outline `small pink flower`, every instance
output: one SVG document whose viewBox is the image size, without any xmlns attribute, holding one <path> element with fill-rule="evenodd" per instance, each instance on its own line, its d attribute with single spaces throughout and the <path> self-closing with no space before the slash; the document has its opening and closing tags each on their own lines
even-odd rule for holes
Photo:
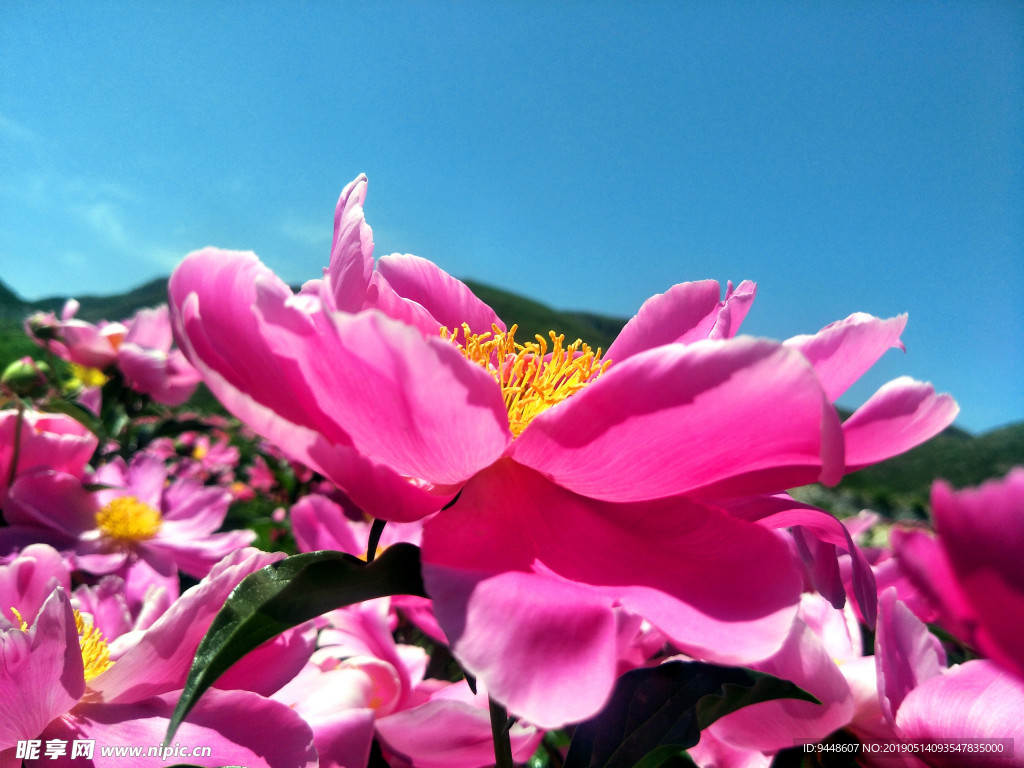
<svg viewBox="0 0 1024 768">
<path fill-rule="evenodd" d="M 173 340 L 167 305 L 162 305 L 156 308 L 139 310 L 130 322 L 130 327 L 117 350 L 117 363 L 127 382 L 134 390 L 148 395 L 158 402 L 174 406 L 184 403 L 194 392 L 200 380 L 199 374 L 187 361 L 179 349 L 172 349 Z"/>
<path fill-rule="evenodd" d="M 22 414 L 20 429 L 16 428 L 20 417 L 15 409 L 0 410 L 0 506 L 3 506 L 11 470 L 11 464 L 16 461 L 15 477 L 38 471 L 49 470 L 62 472 L 81 478 L 98 442 L 97 438 L 79 422 L 64 414 L 40 412 L 27 410 Z"/>
<path fill-rule="evenodd" d="M 254 532 L 245 530 L 216 533 L 225 517 L 231 497 L 226 490 L 203 486 L 191 480 L 167 481 L 167 470 L 158 458 L 140 452 L 128 467 L 120 459 L 97 470 L 94 481 L 111 487 L 90 493 L 75 476 L 57 472 L 38 472 L 20 479 L 11 489 L 6 515 L 10 526 L 0 530 L 0 543 L 33 535 L 73 555 L 75 567 L 97 574 L 116 573 L 125 579 L 133 608 L 141 604 L 150 586 L 162 587 L 177 596 L 178 569 L 198 578 L 207 574 L 213 565 L 230 552 L 247 545 L 255 538 Z"/>
</svg>

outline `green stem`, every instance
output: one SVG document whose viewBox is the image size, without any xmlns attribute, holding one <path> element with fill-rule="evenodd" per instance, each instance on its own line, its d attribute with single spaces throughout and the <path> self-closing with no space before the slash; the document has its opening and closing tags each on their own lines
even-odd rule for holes
<svg viewBox="0 0 1024 768">
<path fill-rule="evenodd" d="M 371 526 L 367 547 L 366 560 L 368 564 L 374 561 L 376 553 L 382 533 L 387 521 L 380 519 L 375 519 Z"/>
<path fill-rule="evenodd" d="M 495 752 L 495 768 L 515 768 L 511 752 L 511 747 L 509 731 L 509 720 L 506 708 L 494 700 L 489 698 L 490 719 Z"/>
</svg>

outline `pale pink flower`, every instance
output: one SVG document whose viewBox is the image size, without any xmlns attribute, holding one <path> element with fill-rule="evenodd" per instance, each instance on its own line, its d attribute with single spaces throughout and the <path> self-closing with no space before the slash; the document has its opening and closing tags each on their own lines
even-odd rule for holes
<svg viewBox="0 0 1024 768">
<path fill-rule="evenodd" d="M 943 652 L 938 641 L 906 606 L 899 602 L 893 587 L 880 594 L 879 616 L 875 655 L 878 676 L 879 700 L 883 714 L 899 739 L 929 742 L 944 740 L 960 744 L 973 739 L 1008 739 L 1014 757 L 997 759 L 999 765 L 1024 766 L 1024 757 L 1018 747 L 1024 740 L 1024 681 L 990 660 L 972 660 L 947 669 Z M 990 754 L 923 752 L 916 755 L 921 764 L 931 766 L 988 766 L 994 762 Z"/>
<path fill-rule="evenodd" d="M 119 347 L 130 329 L 126 323 L 102 321 L 95 324 L 75 318 L 81 304 L 75 299 L 70 299 L 64 304 L 59 321 L 53 313 L 37 313 L 29 317 L 25 322 L 27 334 L 64 360 L 89 368 L 104 370 L 117 360 Z"/>
</svg>

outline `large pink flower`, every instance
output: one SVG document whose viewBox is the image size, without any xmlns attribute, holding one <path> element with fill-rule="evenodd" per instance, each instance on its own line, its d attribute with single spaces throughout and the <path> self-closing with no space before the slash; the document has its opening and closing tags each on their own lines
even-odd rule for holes
<svg viewBox="0 0 1024 768">
<path fill-rule="evenodd" d="M 929 437 L 952 421 L 956 405 L 920 383 L 897 379 L 842 425 L 831 403 L 888 348 L 896 344 L 905 319 L 882 320 L 860 315 L 788 343 L 734 336 L 755 294 L 751 282 L 722 293 L 714 281 L 681 284 L 647 301 L 607 351 L 610 367 L 579 346 L 517 344 L 496 315 L 461 283 L 426 260 L 407 255 L 384 256 L 374 268 L 371 233 L 363 217 L 366 180 L 362 176 L 344 190 L 337 208 L 331 260 L 324 277 L 295 294 L 252 254 L 207 249 L 190 255 L 170 278 L 171 311 L 179 344 L 221 401 L 257 431 L 338 484 L 355 503 L 377 518 L 407 522 L 459 501 L 424 525 L 424 575 L 442 625 L 463 665 L 515 711 L 545 727 L 589 716 L 604 702 L 615 676 L 614 611 L 620 606 L 643 615 L 689 653 L 730 663 L 767 656 L 781 645 L 795 613 L 801 579 L 784 538 L 753 521 L 738 519 L 718 499 L 779 491 L 813 481 L 836 482 L 844 472 L 885 458 Z M 573 697 L 551 695 L 552 686 L 573 685 Z"/>
</svg>

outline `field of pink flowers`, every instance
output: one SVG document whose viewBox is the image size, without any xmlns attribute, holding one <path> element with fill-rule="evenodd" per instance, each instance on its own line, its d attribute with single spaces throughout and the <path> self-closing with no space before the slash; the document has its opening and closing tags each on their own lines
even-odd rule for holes
<svg viewBox="0 0 1024 768">
<path fill-rule="evenodd" d="M 757 291 L 754 283 L 683 282 L 648 300 L 604 352 L 556 335 L 523 340 L 464 285 L 428 260 L 396 253 L 376 259 L 363 208 L 368 182 L 361 176 L 345 188 L 337 205 L 332 249 L 324 273 L 295 293 L 251 253 L 206 249 L 188 255 L 170 278 L 167 305 L 96 325 L 76 318 L 76 304 L 26 320 L 26 331 L 47 353 L 49 363 L 21 360 L 4 371 L 0 418 L 0 766 L 213 766 L 450 768 L 867 765 L 1024 766 L 1024 467 L 975 489 L 932 488 L 933 528 L 894 526 L 868 511 L 844 520 L 790 497 L 788 489 L 840 478 L 921 444 L 951 424 L 958 410 L 953 398 L 906 376 L 887 383 L 844 421 L 832 404 L 889 349 L 898 346 L 907 318 L 854 314 L 815 332 L 778 342 L 738 333 Z M 186 404 L 201 381 L 224 407 L 217 415 L 193 410 Z"/>
</svg>

